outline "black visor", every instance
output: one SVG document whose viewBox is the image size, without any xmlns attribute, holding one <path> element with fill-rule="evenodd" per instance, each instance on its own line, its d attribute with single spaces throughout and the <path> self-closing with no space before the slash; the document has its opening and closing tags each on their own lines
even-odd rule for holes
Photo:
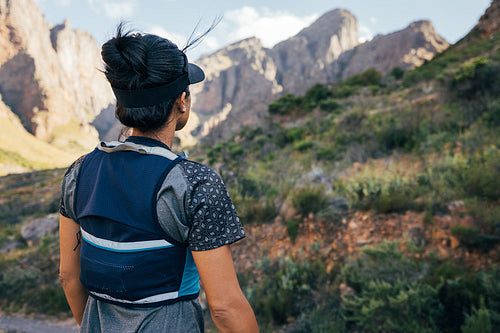
<svg viewBox="0 0 500 333">
<path fill-rule="evenodd" d="M 196 65 L 188 62 L 187 56 L 182 52 L 184 59 L 184 67 L 183 74 L 173 81 L 161 86 L 144 89 L 135 89 L 131 90 L 112 87 L 114 93 L 118 104 L 123 107 L 134 108 L 150 106 L 159 104 L 173 98 L 177 98 L 182 91 L 190 84 L 198 83 L 204 80 L 205 75 L 202 69 Z"/>
</svg>

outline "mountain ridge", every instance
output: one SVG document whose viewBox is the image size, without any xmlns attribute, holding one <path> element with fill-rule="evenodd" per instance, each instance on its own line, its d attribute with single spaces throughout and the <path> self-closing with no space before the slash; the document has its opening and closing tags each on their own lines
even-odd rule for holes
<svg viewBox="0 0 500 333">
<path fill-rule="evenodd" d="M 54 27 L 47 23 L 33 0 L 6 1 L 0 0 L 0 47 L 3 51 L 0 57 L 0 92 L 6 105 L 18 116 L 26 130 L 40 140 L 52 145 L 74 157 L 92 148 L 100 139 L 116 139 L 120 126 L 113 117 L 114 99 L 111 90 L 102 73 L 97 70 L 101 67 L 100 51 L 95 41 L 88 33 L 72 29 L 68 20 Z M 285 93 L 301 94 L 314 83 L 333 83 L 347 75 L 362 71 L 367 65 L 376 66 L 378 62 L 362 60 L 366 65 L 351 65 L 369 43 L 359 44 L 356 17 L 346 9 L 336 9 L 326 13 L 294 36 L 268 49 L 255 37 L 239 41 L 201 58 L 198 62 L 206 70 L 207 78 L 203 83 L 193 86 L 193 110 L 186 129 L 178 133 L 182 146 L 194 145 L 201 138 L 208 140 L 226 137 L 243 125 L 249 125 L 258 122 L 266 115 L 267 105 L 274 99 Z M 383 59 L 387 64 L 381 67 L 383 72 L 400 64 L 412 48 L 406 45 L 399 58 L 392 60 Z M 420 53 L 416 53 L 405 68 L 410 68 Z M 441 49 L 427 51 L 428 59 Z M 435 33 L 431 25 L 429 29 L 431 35 Z M 29 154 L 20 152 L 27 159 Z M 10 143 L 0 143 L 0 147 Z"/>
</svg>

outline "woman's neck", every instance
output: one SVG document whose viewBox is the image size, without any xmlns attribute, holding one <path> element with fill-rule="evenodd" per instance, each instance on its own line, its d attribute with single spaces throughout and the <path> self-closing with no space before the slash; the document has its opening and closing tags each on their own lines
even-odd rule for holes
<svg viewBox="0 0 500 333">
<path fill-rule="evenodd" d="M 175 123 L 172 127 L 172 122 L 161 128 L 154 131 L 147 132 L 143 132 L 136 128 L 132 128 L 132 136 L 139 136 L 146 137 L 158 140 L 165 144 L 171 149 L 173 144 L 175 133 Z"/>
</svg>

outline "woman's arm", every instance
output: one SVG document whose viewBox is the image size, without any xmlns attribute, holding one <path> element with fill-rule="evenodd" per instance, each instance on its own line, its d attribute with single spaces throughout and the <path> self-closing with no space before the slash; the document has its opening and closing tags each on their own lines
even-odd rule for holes
<svg viewBox="0 0 500 333">
<path fill-rule="evenodd" d="M 60 218 L 59 230 L 60 242 L 60 269 L 59 278 L 67 299 L 68 303 L 75 318 L 79 325 L 81 324 L 88 296 L 88 294 L 86 290 L 80 282 L 79 278 L 80 272 L 80 263 L 79 259 L 80 247 L 76 248 L 77 242 L 77 234 L 81 227 L 71 219 L 68 218 L 61 215 Z"/>
<path fill-rule="evenodd" d="M 252 309 L 242 292 L 238 282 L 229 246 L 229 244 L 215 249 L 204 251 L 194 251 L 192 252 L 207 298 L 213 321 L 221 333 L 230 332 L 239 332 L 243 333 L 258 332 L 258 326 Z"/>
</svg>

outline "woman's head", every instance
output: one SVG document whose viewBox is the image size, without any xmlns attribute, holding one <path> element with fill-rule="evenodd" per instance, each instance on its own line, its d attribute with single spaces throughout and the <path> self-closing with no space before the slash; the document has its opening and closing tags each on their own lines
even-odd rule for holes
<svg viewBox="0 0 500 333">
<path fill-rule="evenodd" d="M 204 79 L 203 71 L 195 65 L 189 64 L 186 55 L 175 44 L 168 40 L 155 35 L 127 32 L 123 33 L 123 25 L 119 24 L 117 35 L 103 45 L 101 54 L 105 65 L 105 74 L 112 87 L 117 99 L 116 114 L 121 123 L 128 127 L 136 128 L 143 132 L 149 132 L 159 129 L 164 126 L 170 117 L 175 100 L 184 92 L 189 95 L 189 84 L 199 82 Z"/>
</svg>

